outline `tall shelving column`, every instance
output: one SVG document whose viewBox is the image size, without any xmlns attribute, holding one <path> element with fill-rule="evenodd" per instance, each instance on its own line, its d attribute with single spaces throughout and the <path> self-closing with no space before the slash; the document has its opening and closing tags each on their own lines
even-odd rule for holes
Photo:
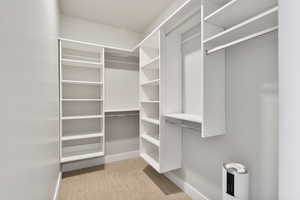
<svg viewBox="0 0 300 200">
<path fill-rule="evenodd" d="M 105 148 L 105 136 L 104 132 L 105 128 L 104 115 L 104 48 L 100 46 L 77 41 L 73 41 L 65 39 L 59 40 L 60 52 L 60 139 L 60 159 L 61 163 L 65 163 L 75 161 L 103 156 Z"/>
<path fill-rule="evenodd" d="M 140 48 L 140 156 L 154 168 L 158 171 L 160 171 L 160 135 L 159 131 L 160 127 L 160 94 L 160 52 L 159 31 L 153 35 L 144 42 L 143 43 Z"/>
</svg>

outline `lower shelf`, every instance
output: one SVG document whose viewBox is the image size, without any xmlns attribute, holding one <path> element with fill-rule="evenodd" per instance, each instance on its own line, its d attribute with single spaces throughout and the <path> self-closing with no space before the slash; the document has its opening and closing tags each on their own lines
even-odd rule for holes
<svg viewBox="0 0 300 200">
<path fill-rule="evenodd" d="M 141 120 L 143 121 L 157 125 L 161 124 L 160 123 L 160 121 L 158 119 L 146 117 L 142 117 Z"/>
<path fill-rule="evenodd" d="M 157 156 L 156 157 L 157 153 L 158 152 L 155 152 L 151 153 L 141 153 L 140 156 L 149 164 L 156 170 L 157 170 L 159 173 L 160 169 Z"/>
<path fill-rule="evenodd" d="M 145 133 L 141 135 L 142 139 L 143 139 L 159 147 L 160 145 L 160 143 L 159 139 L 156 138 L 151 136 L 148 134 Z"/>
<path fill-rule="evenodd" d="M 64 136 L 62 137 L 62 141 L 78 140 L 82 139 L 95 138 L 99 137 L 103 137 L 105 135 L 102 133 L 90 133 L 88 134 L 82 134 L 74 135 Z"/>
<path fill-rule="evenodd" d="M 92 153 L 85 153 L 84 155 L 84 153 L 80 155 L 68 156 L 62 157 L 61 159 L 61 163 L 64 163 L 69 162 L 82 160 L 87 159 L 99 157 L 104 156 L 104 152 L 96 152 Z"/>
</svg>

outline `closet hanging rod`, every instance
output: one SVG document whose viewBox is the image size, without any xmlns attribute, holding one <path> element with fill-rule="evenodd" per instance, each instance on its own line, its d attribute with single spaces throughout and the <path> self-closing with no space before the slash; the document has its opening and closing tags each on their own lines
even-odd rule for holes
<svg viewBox="0 0 300 200">
<path fill-rule="evenodd" d="M 105 117 L 121 117 L 134 116 L 139 116 L 139 114 L 115 114 L 113 115 L 105 115 Z"/>
<path fill-rule="evenodd" d="M 219 46 L 209 50 L 206 50 L 206 54 L 208 55 L 218 51 L 226 48 L 243 42 L 254 38 L 260 36 L 277 30 L 278 28 L 278 26 L 273 26 L 275 27 L 269 28 L 264 30 L 250 35 L 236 40 L 226 44 L 222 45 Z"/>
<path fill-rule="evenodd" d="M 177 23 L 172 27 L 171 28 L 168 32 L 165 33 L 165 36 L 167 36 L 173 32 L 181 26 L 191 18 L 195 16 L 199 13 L 199 10 L 201 13 L 201 8 L 199 8 L 197 9 L 185 18 Z M 199 24 L 201 23 L 197 23 L 197 25 Z"/>
<path fill-rule="evenodd" d="M 168 120 L 166 120 L 166 122 L 174 125 L 179 126 L 183 128 L 191 129 L 197 131 L 201 131 L 201 130 L 200 126 L 199 128 L 192 126 L 187 125 L 182 123 L 179 123 Z"/>
</svg>

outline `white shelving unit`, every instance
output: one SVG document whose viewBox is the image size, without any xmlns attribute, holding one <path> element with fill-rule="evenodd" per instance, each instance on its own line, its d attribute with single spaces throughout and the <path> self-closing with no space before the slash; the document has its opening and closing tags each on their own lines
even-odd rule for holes
<svg viewBox="0 0 300 200">
<path fill-rule="evenodd" d="M 176 134 L 172 136 L 169 134 L 164 132 L 164 128 L 165 124 L 162 118 L 162 99 L 163 91 L 162 84 L 164 83 L 161 78 L 162 69 L 161 56 L 161 42 L 160 44 L 161 33 L 157 32 L 142 43 L 140 50 L 140 156 L 151 166 L 160 173 L 163 173 L 175 169 L 180 168 L 181 164 L 181 136 Z"/>
<path fill-rule="evenodd" d="M 59 40 L 60 48 L 60 157 L 61 163 L 65 163 L 104 156 L 105 143 L 104 102 L 104 48 L 89 44 L 85 44 L 80 42 L 61 39 Z"/>
</svg>

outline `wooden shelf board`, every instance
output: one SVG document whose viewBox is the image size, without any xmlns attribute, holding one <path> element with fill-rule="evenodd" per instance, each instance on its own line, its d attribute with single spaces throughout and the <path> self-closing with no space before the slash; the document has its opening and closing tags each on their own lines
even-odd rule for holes
<svg viewBox="0 0 300 200">
<path fill-rule="evenodd" d="M 61 101 L 66 102 L 89 102 L 92 101 L 90 102 L 94 101 L 98 102 L 99 101 L 103 101 L 103 99 L 61 99 Z"/>
<path fill-rule="evenodd" d="M 263 0 L 265 1 L 257 0 L 231 0 L 223 6 L 221 7 L 204 18 L 205 22 L 207 22 L 215 25 L 220 27 L 227 28 L 231 27 L 249 18 L 267 10 L 277 5 L 277 1 L 275 0 Z"/>
<path fill-rule="evenodd" d="M 160 57 L 158 56 L 152 59 L 147 63 L 141 66 L 142 69 L 159 69 L 159 63 Z"/>
<path fill-rule="evenodd" d="M 81 134 L 68 136 L 64 136 L 62 137 L 62 141 L 78 140 L 82 139 L 95 138 L 99 137 L 103 137 L 105 135 L 102 133 L 94 133 L 84 134 L 85 133 Z"/>
<path fill-rule="evenodd" d="M 158 103 L 159 105 L 160 101 L 156 101 L 148 100 L 142 100 L 141 103 Z"/>
<path fill-rule="evenodd" d="M 157 125 L 161 124 L 160 123 L 159 120 L 154 118 L 142 117 L 141 120 L 143 121 Z"/>
<path fill-rule="evenodd" d="M 61 163 L 64 163 L 69 162 L 82 160 L 87 159 L 99 157 L 104 156 L 104 152 L 95 152 L 93 153 L 88 153 L 79 155 L 67 156 L 61 158 Z"/>
<path fill-rule="evenodd" d="M 143 133 L 141 136 L 143 139 L 157 146 L 158 148 L 160 145 L 160 141 L 157 139 L 151 136 L 146 133 Z"/>
<path fill-rule="evenodd" d="M 160 167 L 158 161 L 156 161 L 152 156 L 154 155 L 149 155 L 146 153 L 141 153 L 140 156 L 149 164 L 156 170 L 159 172 L 160 171 Z"/>
<path fill-rule="evenodd" d="M 101 67 L 99 67 L 103 65 L 103 63 L 99 62 L 85 61 L 85 60 L 69 59 L 63 58 L 62 61 L 62 65 L 64 66 L 75 67 L 79 67 L 92 68 L 101 69 Z"/>
<path fill-rule="evenodd" d="M 67 84 L 76 84 L 91 85 L 101 85 L 104 83 L 102 82 L 98 82 L 88 81 L 84 81 L 70 80 L 62 80 L 62 83 Z"/>
<path fill-rule="evenodd" d="M 132 112 L 141 110 L 138 108 L 125 108 L 123 109 L 109 109 L 105 110 L 105 113 L 122 112 Z"/>
<path fill-rule="evenodd" d="M 169 113 L 171 114 L 166 114 L 163 116 L 170 118 L 180 120 L 191 122 L 198 123 L 202 123 L 203 121 L 202 116 L 198 115 L 191 114 L 181 113 Z"/>
<path fill-rule="evenodd" d="M 160 79 L 156 79 L 154 80 L 148 81 L 141 84 L 143 86 L 154 86 L 159 85 L 159 83 Z"/>
<path fill-rule="evenodd" d="M 64 116 L 60 119 L 65 120 L 80 119 L 92 119 L 99 118 L 103 118 L 103 115 L 84 115 L 82 116 Z"/>
<path fill-rule="evenodd" d="M 210 48 L 226 44 L 233 41 L 261 31 L 278 25 L 278 7 L 274 7 L 262 13 L 244 21 L 243 22 L 210 37 L 204 40 L 205 48 Z"/>
</svg>

